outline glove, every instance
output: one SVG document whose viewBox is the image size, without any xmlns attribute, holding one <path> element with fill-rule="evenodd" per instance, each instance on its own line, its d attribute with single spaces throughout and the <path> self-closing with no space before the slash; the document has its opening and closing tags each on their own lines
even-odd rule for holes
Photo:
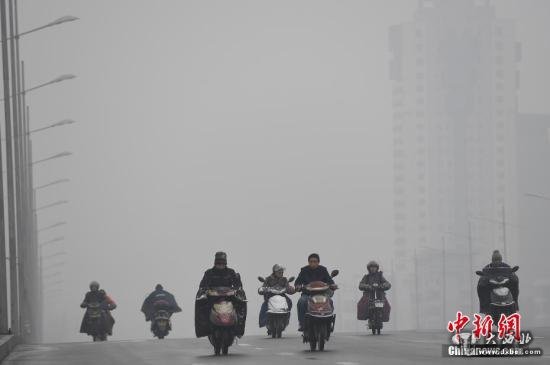
<svg viewBox="0 0 550 365">
<path fill-rule="evenodd" d="M 260 287 L 258 290 L 258 294 L 263 295 L 265 292 L 265 287 Z"/>
<path fill-rule="evenodd" d="M 294 286 L 296 292 L 298 292 L 302 291 L 302 285 L 298 284 L 296 286 L 295 284 L 295 288 Z"/>
<path fill-rule="evenodd" d="M 336 284 L 332 284 L 328 287 L 332 290 L 334 290 L 338 289 L 338 286 Z"/>
<path fill-rule="evenodd" d="M 84 302 L 80 304 L 81 309 L 82 308 L 86 308 L 87 307 L 87 303 Z"/>
</svg>

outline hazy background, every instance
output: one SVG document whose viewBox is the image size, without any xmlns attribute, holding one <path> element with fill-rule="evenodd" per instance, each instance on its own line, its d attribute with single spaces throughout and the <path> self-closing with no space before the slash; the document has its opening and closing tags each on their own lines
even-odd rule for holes
<svg viewBox="0 0 550 365">
<path fill-rule="evenodd" d="M 257 316 L 261 297 L 256 294 L 257 276 L 268 274 L 274 262 L 287 266 L 287 275 L 296 275 L 309 253 L 315 251 L 329 269 L 340 268 L 339 284 L 354 288 L 369 259 L 377 259 L 388 272 L 393 252 L 391 83 L 388 77 L 388 27 L 411 18 L 418 3 L 412 0 L 348 1 L 192 1 L 20 0 L 20 30 L 26 30 L 68 14 L 80 17 L 79 21 L 29 35 L 21 43 L 28 87 L 65 73 L 75 73 L 79 78 L 28 95 L 32 128 L 70 117 L 80 123 L 43 132 L 33 138 L 35 160 L 67 149 L 76 155 L 40 165 L 35 170 L 36 186 L 66 176 L 73 181 L 40 191 L 38 206 L 60 199 L 70 199 L 70 205 L 46 210 L 39 215 L 39 227 L 67 219 L 69 225 L 43 233 L 41 241 L 64 234 L 67 254 L 63 271 L 62 293 L 48 296 L 46 340 L 89 340 L 77 332 L 83 312 L 78 306 L 91 280 L 98 280 L 117 302 L 115 339 L 152 337 L 139 309 L 144 296 L 159 282 L 176 295 L 184 311 L 174 317 L 173 336 L 193 336 L 193 299 L 203 271 L 212 265 L 215 250 L 228 251 L 229 265 L 240 271 L 250 300 L 247 333 L 258 333 Z M 550 2 L 542 0 L 495 0 L 498 17 L 515 18 L 523 51 L 521 65 L 520 112 L 549 113 L 550 72 L 543 72 L 550 63 Z M 340 311 L 353 312 L 356 307 L 349 305 Z"/>
</svg>

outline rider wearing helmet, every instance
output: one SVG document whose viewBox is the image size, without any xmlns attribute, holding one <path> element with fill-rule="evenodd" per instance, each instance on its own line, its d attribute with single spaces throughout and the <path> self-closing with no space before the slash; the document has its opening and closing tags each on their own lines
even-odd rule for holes
<svg viewBox="0 0 550 365">
<path fill-rule="evenodd" d="M 383 313 L 383 321 L 386 322 L 389 320 L 390 308 L 385 292 L 391 288 L 391 284 L 384 278 L 382 271 L 379 270 L 379 264 L 374 260 L 367 263 L 367 269 L 368 273 L 364 275 L 359 285 L 359 290 L 364 292 L 362 299 L 358 302 L 358 320 L 364 320 L 368 319 L 368 313 L 369 303 L 375 299 L 383 300 L 385 303 Z"/>
<path fill-rule="evenodd" d="M 277 287 L 286 288 L 288 294 L 293 294 L 294 288 L 289 284 L 288 279 L 284 275 L 285 268 L 280 265 L 276 264 L 272 266 L 272 274 L 266 277 L 264 282 L 262 286 L 258 291 L 259 295 L 264 295 L 264 301 L 261 307 L 259 317 L 259 324 L 260 328 L 265 326 L 267 321 L 268 300 L 268 296 L 264 294 L 266 288 L 273 287 Z M 292 307 L 292 302 L 290 298 L 285 293 L 285 297 L 287 301 L 289 310 L 290 311 Z M 270 333 L 268 330 L 268 336 Z"/>
<path fill-rule="evenodd" d="M 391 284 L 384 278 L 383 273 L 379 269 L 379 264 L 374 260 L 367 263 L 367 268 L 368 274 L 364 275 L 359 285 L 359 290 L 365 291 L 372 290 L 374 286 L 378 287 L 380 290 L 381 299 L 386 297 L 384 291 L 385 291 L 391 288 Z"/>
<path fill-rule="evenodd" d="M 116 308 L 115 302 L 106 294 L 105 290 L 100 289 L 100 284 L 96 281 L 92 281 L 89 285 L 90 291 L 86 293 L 83 301 L 80 305 L 81 308 L 87 308 L 89 304 L 95 303 L 100 304 L 101 308 L 103 309 L 107 334 L 112 335 L 112 329 L 115 321 L 110 312 Z M 87 326 L 87 312 L 86 312 L 81 323 L 80 333 L 84 333 L 89 334 Z"/>
</svg>

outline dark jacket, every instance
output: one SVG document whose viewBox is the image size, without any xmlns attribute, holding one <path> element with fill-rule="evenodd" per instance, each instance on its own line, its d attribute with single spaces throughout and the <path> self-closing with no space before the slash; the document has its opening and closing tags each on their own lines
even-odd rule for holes
<svg viewBox="0 0 550 365">
<path fill-rule="evenodd" d="M 479 277 L 477 289 L 480 304 L 480 313 L 489 313 L 490 309 L 490 297 L 491 289 L 490 291 L 489 281 L 492 276 L 499 275 L 504 275 L 510 278 L 510 282 L 506 285 L 509 289 L 516 304 L 516 310 L 519 309 L 518 301 L 519 297 L 519 279 L 515 273 L 508 272 L 511 267 L 507 264 L 502 262 L 500 263 L 491 263 L 485 266 L 482 271 L 487 275 Z"/>
<path fill-rule="evenodd" d="M 227 268 L 221 270 L 214 267 L 205 272 L 199 286 L 199 290 L 197 294 L 197 298 L 203 294 L 206 289 L 216 287 L 230 287 L 238 290 L 233 302 L 237 313 L 238 319 L 235 331 L 235 335 L 240 338 L 244 333 L 247 310 L 246 296 L 242 287 L 242 283 L 240 277 L 233 269 Z M 195 303 L 195 332 L 197 337 L 202 337 L 210 334 L 209 316 L 212 302 L 209 300 L 197 300 Z"/>
<path fill-rule="evenodd" d="M 328 271 L 325 266 L 319 265 L 316 269 L 312 269 L 308 264 L 308 266 L 302 267 L 300 272 L 295 282 L 295 285 L 306 285 L 312 282 L 317 281 L 321 281 L 330 285 L 334 284 L 334 282 Z"/>
<path fill-rule="evenodd" d="M 377 271 L 377 272 L 364 275 L 359 285 L 359 290 L 364 291 L 366 295 L 370 298 L 374 298 L 374 294 L 376 289 L 377 298 L 382 299 L 386 299 L 385 291 L 390 289 L 391 285 L 384 277 L 382 271 Z M 378 284 L 378 288 L 374 289 L 372 286 L 374 283 Z"/>
<path fill-rule="evenodd" d="M 82 307 L 80 308 L 86 308 L 88 304 L 93 303 L 101 303 L 105 300 L 105 296 L 103 292 L 102 292 L 98 290 L 94 291 L 90 291 L 86 293 L 83 301 L 80 306 Z"/>
<path fill-rule="evenodd" d="M 171 313 L 181 312 L 181 309 L 178 305 L 174 296 L 170 293 L 162 289 L 152 291 L 144 301 L 142 305 L 141 310 L 145 315 L 146 321 L 149 321 L 153 315 L 155 311 L 155 303 L 163 303 L 162 308 L 166 310 Z"/>
<path fill-rule="evenodd" d="M 234 270 L 230 268 L 218 269 L 214 267 L 205 272 L 203 277 L 199 285 L 200 288 L 203 289 L 215 287 L 223 287 L 242 288 L 242 283 L 240 277 Z"/>
<path fill-rule="evenodd" d="M 105 329 L 107 334 L 112 335 L 112 331 L 115 321 L 110 311 L 115 309 L 117 307 L 114 301 L 103 291 L 91 291 L 87 292 L 83 301 L 80 306 L 83 308 L 87 308 L 88 304 L 95 303 L 99 303 L 103 311 L 103 317 Z M 88 322 L 88 311 L 86 311 L 83 317 L 80 328 L 80 333 L 90 334 L 87 324 Z"/>
</svg>

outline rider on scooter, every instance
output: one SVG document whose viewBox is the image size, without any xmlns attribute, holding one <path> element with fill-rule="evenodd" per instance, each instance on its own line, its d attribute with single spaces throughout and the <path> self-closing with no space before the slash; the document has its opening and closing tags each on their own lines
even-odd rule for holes
<svg viewBox="0 0 550 365">
<path fill-rule="evenodd" d="M 288 294 L 293 294 L 294 289 L 289 283 L 288 278 L 284 276 L 284 272 L 285 268 L 280 265 L 276 264 L 272 268 L 272 274 L 266 277 L 264 282 L 262 286 L 258 291 L 259 295 L 264 295 L 265 289 L 265 288 L 276 287 L 286 288 Z M 268 297 L 264 296 L 264 301 L 261 307 L 259 317 L 259 324 L 260 328 L 265 326 L 267 321 L 268 301 L 267 302 Z M 289 313 L 292 307 L 292 302 L 286 293 L 285 295 L 288 305 Z M 268 329 L 268 335 L 271 334 Z"/>
<path fill-rule="evenodd" d="M 320 258 L 317 253 L 313 253 L 308 256 L 308 265 L 301 268 L 301 270 L 295 282 L 296 291 L 299 291 L 308 284 L 315 281 L 321 281 L 329 285 L 332 290 L 336 289 L 336 285 L 325 266 L 320 265 Z M 299 325 L 299 331 L 303 331 L 305 314 L 307 309 L 308 296 L 307 293 L 302 293 L 297 305 Z"/>
</svg>

